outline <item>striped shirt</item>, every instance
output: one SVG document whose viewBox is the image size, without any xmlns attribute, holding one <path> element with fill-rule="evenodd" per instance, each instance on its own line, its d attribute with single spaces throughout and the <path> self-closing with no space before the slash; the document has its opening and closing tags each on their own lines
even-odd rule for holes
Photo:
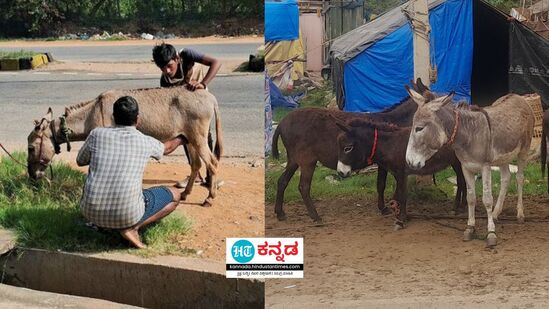
<svg viewBox="0 0 549 309">
<path fill-rule="evenodd" d="M 77 159 L 78 166 L 90 165 L 80 205 L 83 215 L 89 220 L 99 226 L 107 228 L 126 228 L 134 225 L 139 222 L 144 213 L 144 203 L 142 189 L 142 182 L 145 165 L 151 157 L 158 159 L 162 157 L 164 149 L 163 143 L 138 131 L 134 126 L 116 126 L 108 128 L 97 128 L 92 130 L 78 154 Z"/>
</svg>

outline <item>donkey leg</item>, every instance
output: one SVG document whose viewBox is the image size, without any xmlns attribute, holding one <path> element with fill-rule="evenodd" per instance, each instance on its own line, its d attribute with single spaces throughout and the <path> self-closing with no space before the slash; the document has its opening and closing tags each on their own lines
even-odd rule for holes
<svg viewBox="0 0 549 309">
<path fill-rule="evenodd" d="M 185 189 L 181 194 L 181 200 L 186 200 L 186 197 L 191 194 L 194 184 L 194 180 L 198 175 L 202 164 L 199 156 L 196 150 L 193 146 L 193 145 L 188 144 L 187 146 L 189 158 L 189 162 L 191 163 L 191 171 L 187 185 L 186 184 Z"/>
<path fill-rule="evenodd" d="M 403 174 L 395 174 L 396 186 L 395 194 L 395 198 L 397 201 L 398 207 L 398 212 L 396 218 L 394 230 L 398 230 L 404 228 L 404 223 L 406 222 L 407 218 L 406 202 L 407 196 L 407 175 Z"/>
<path fill-rule="evenodd" d="M 310 196 L 310 190 L 311 184 L 315 169 L 315 165 L 308 165 L 304 166 L 301 166 L 301 173 L 299 186 L 299 190 L 301 194 L 308 211 L 309 216 L 316 222 L 321 222 L 322 220 L 318 214 L 312 200 Z"/>
<path fill-rule="evenodd" d="M 388 174 L 387 170 L 381 167 L 378 167 L 377 180 L 378 205 L 378 208 L 381 213 L 381 215 L 387 215 L 391 213 L 390 209 L 385 206 L 384 197 L 384 191 L 385 193 L 387 174 Z"/>
<path fill-rule="evenodd" d="M 475 228 L 475 206 L 476 202 L 475 183 L 474 172 L 465 169 L 462 165 L 462 170 L 465 180 L 467 188 L 468 217 L 467 227 L 464 232 L 464 236 L 463 241 L 469 241 L 474 238 Z"/>
<path fill-rule="evenodd" d="M 283 209 L 284 193 L 291 179 L 295 173 L 298 167 L 298 164 L 294 162 L 289 158 L 288 159 L 287 165 L 285 170 L 279 178 L 278 181 L 277 192 L 275 204 L 275 212 L 279 221 L 286 220 L 286 215 Z"/>
<path fill-rule="evenodd" d="M 215 199 L 217 192 L 217 166 L 218 162 L 214 155 L 209 148 L 206 143 L 199 145 L 199 152 L 200 156 L 204 162 L 209 173 L 210 182 L 208 183 L 209 194 L 205 201 L 203 202 L 202 207 L 211 207 L 213 204 L 213 199 Z"/>
<path fill-rule="evenodd" d="M 488 233 L 486 239 L 486 247 L 493 248 L 497 243 L 497 238 L 495 230 L 495 225 L 493 219 L 492 211 L 493 207 L 493 201 L 491 175 L 491 167 L 488 165 L 482 168 L 483 192 L 483 203 L 485 207 L 487 215 L 488 227 L 487 226 Z"/>
<path fill-rule="evenodd" d="M 500 189 L 497 201 L 492 215 L 494 220 L 498 220 L 497 219 L 503 208 L 503 206 L 506 196 L 511 176 L 510 173 L 508 164 L 504 164 L 504 165 L 499 166 L 500 172 Z"/>
<path fill-rule="evenodd" d="M 463 174 L 462 170 L 461 165 L 458 161 L 451 165 L 456 175 L 457 188 L 455 197 L 454 202 L 454 214 L 462 213 L 465 209 L 466 197 L 466 183 Z"/>
<path fill-rule="evenodd" d="M 524 168 L 526 164 L 526 155 L 522 156 L 519 156 L 518 160 L 517 161 L 517 166 L 518 168 L 516 176 L 517 182 L 517 191 L 518 195 L 517 204 L 517 219 L 519 223 L 524 223 L 524 219 L 523 196 L 524 173 Z"/>
</svg>

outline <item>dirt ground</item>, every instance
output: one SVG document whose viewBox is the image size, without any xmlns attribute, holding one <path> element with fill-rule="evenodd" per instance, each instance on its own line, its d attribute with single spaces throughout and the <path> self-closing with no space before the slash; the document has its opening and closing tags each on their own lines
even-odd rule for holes
<svg viewBox="0 0 549 309">
<path fill-rule="evenodd" d="M 159 70 L 153 62 L 149 61 L 139 61 L 116 63 L 92 62 L 74 62 L 70 61 L 64 62 L 56 61 L 40 67 L 34 70 L 37 72 L 62 72 L 67 71 L 88 72 L 109 74 L 112 73 L 149 74 L 155 76 L 159 76 Z M 225 58 L 220 60 L 222 65 L 217 75 L 226 74 L 248 74 L 246 73 L 233 73 L 234 70 L 246 60 L 244 59 L 237 59 Z"/>
<path fill-rule="evenodd" d="M 478 217 L 486 214 L 483 205 L 477 203 L 477 240 L 462 242 L 463 231 L 466 225 L 465 214 L 459 218 L 429 219 L 424 216 L 450 217 L 452 202 L 442 203 L 409 200 L 409 213 L 420 215 L 409 222 L 404 230 L 393 232 L 393 218 L 380 216 L 373 200 L 355 200 L 349 199 L 316 201 L 317 208 L 325 223 L 316 227 L 308 217 L 304 205 L 300 203 L 285 205 L 288 220 L 280 223 L 275 217 L 272 204 L 266 205 L 266 237 L 304 237 L 305 266 L 304 271 L 305 279 L 268 280 L 266 284 L 266 306 L 270 308 L 289 308 L 299 304 L 299 308 L 388 308 L 453 308 L 457 307 L 508 308 L 546 308 L 549 300 L 549 197 L 529 197 L 524 200 L 526 224 L 516 224 L 515 215 L 516 196 L 508 196 L 503 214 L 504 218 L 496 227 L 498 234 L 498 246 L 494 249 L 485 249 L 486 220 Z"/>
<path fill-rule="evenodd" d="M 158 69 L 152 61 L 96 62 L 62 61 L 56 61 L 40 67 L 34 71 L 46 72 L 67 71 L 74 71 L 100 73 L 106 74 L 113 73 L 150 74 L 158 75 Z M 133 40 L 113 41 L 74 40 L 56 41 L 26 40 L 16 40 L 0 42 L 0 47 L 31 48 L 66 47 L 91 46 L 152 46 L 160 40 L 151 40 L 131 39 Z M 177 46 L 186 45 L 223 44 L 254 43 L 263 44 L 263 36 L 250 36 L 228 37 L 210 36 L 201 38 L 181 38 L 163 41 Z M 234 74 L 233 71 L 247 59 L 241 59 L 237 57 L 227 57 L 219 59 L 222 65 L 218 74 Z"/>
<path fill-rule="evenodd" d="M 263 167 L 253 167 L 248 162 L 224 160 L 220 162 L 219 177 L 223 180 L 224 184 L 218 191 L 213 207 L 207 208 L 200 206 L 208 194 L 206 188 L 198 185 L 193 187 L 193 191 L 186 201 L 181 202 L 176 211 L 183 214 L 192 221 L 192 230 L 180 245 L 195 250 L 199 256 L 221 262 L 225 262 L 225 237 L 262 237 L 264 233 L 264 172 Z M 147 165 L 144 177 L 144 187 L 148 187 L 160 185 L 171 185 L 189 175 L 190 169 L 184 157 L 167 158 L 158 163 L 152 161 Z M 70 165 L 85 172 L 87 168 L 78 168 L 73 160 L 66 160 Z"/>
</svg>

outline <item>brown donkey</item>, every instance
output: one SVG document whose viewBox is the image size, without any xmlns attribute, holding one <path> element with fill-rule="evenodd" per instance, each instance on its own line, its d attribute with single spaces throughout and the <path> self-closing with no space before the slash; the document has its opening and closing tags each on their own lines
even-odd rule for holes
<svg viewBox="0 0 549 309">
<path fill-rule="evenodd" d="M 287 165 L 283 173 L 278 179 L 275 206 L 275 212 L 279 220 L 284 220 L 286 216 L 283 207 L 284 194 L 286 187 L 299 167 L 301 171 L 299 190 L 306 206 L 310 217 L 316 221 L 322 220 L 317 212 L 310 195 L 311 183 L 317 162 L 331 169 L 336 170 L 338 161 L 337 150 L 337 137 L 340 131 L 331 117 L 333 116 L 344 121 L 357 118 L 364 119 L 371 119 L 393 123 L 402 126 L 411 126 L 414 113 L 417 109 L 417 104 L 409 98 L 394 107 L 384 112 L 368 114 L 362 113 L 347 113 L 336 110 L 331 110 L 319 108 L 303 108 L 292 112 L 282 119 L 275 131 L 272 144 L 273 158 L 278 159 L 278 138 L 281 138 L 286 149 L 287 155 Z M 378 209 L 384 214 L 391 213 L 385 205 L 384 194 L 386 184 L 387 172 L 384 168 L 379 167 L 377 177 Z M 465 203 L 465 182 L 462 176 L 458 172 L 458 191 L 455 205 L 456 209 Z M 424 94 L 428 101 L 434 97 L 418 78 L 417 84 L 412 83 L 415 89 Z"/>
<path fill-rule="evenodd" d="M 356 119 L 346 123 L 336 119 L 336 125 L 342 130 L 337 139 L 338 147 L 338 159 L 337 170 L 339 175 L 343 177 L 350 176 L 352 170 L 362 169 L 373 163 L 391 172 L 396 180 L 396 190 L 394 198 L 398 204 L 396 228 L 402 228 L 407 218 L 406 204 L 407 198 L 407 176 L 412 174 L 419 175 L 429 175 L 442 170 L 451 165 L 458 178 L 461 178 L 460 183 L 463 191 L 465 186 L 460 163 L 451 147 L 443 147 L 419 170 L 411 170 L 406 164 L 406 150 L 411 130 L 411 127 L 399 127 L 385 123 L 376 122 L 366 119 Z M 460 194 L 456 194 L 456 206 L 460 201 Z"/>
</svg>

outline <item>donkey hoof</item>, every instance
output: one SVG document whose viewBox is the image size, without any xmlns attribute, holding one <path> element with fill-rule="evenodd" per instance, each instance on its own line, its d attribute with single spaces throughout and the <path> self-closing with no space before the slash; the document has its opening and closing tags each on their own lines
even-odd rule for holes
<svg viewBox="0 0 549 309">
<path fill-rule="evenodd" d="M 390 214 L 392 214 L 391 210 L 387 207 L 384 207 L 384 208 L 380 210 L 382 216 L 392 215 Z"/>
<path fill-rule="evenodd" d="M 314 215 L 312 218 L 314 223 L 322 223 L 323 221 L 321 217 L 317 215 L 316 218 Z"/>
<path fill-rule="evenodd" d="M 490 232 L 487 236 L 486 241 L 486 247 L 488 248 L 492 248 L 496 246 L 497 244 L 497 237 L 495 233 L 494 232 Z"/>
<path fill-rule="evenodd" d="M 464 241 L 469 241 L 473 240 L 475 232 L 475 231 L 474 227 L 468 227 L 464 232 L 463 242 Z"/>
<path fill-rule="evenodd" d="M 206 200 L 206 201 L 203 202 L 201 206 L 204 207 L 212 207 L 212 203 Z"/>
<path fill-rule="evenodd" d="M 517 221 L 519 224 L 523 224 L 525 221 L 524 217 L 517 217 Z"/>
<path fill-rule="evenodd" d="M 399 223 L 395 223 L 393 229 L 394 231 L 398 231 L 404 229 L 404 225 Z"/>
<path fill-rule="evenodd" d="M 277 213 L 277 219 L 280 221 L 285 221 L 287 218 L 285 213 L 283 212 L 279 213 Z"/>
<path fill-rule="evenodd" d="M 187 194 L 183 193 L 180 194 L 180 199 L 181 201 L 185 201 L 187 197 Z"/>
</svg>

